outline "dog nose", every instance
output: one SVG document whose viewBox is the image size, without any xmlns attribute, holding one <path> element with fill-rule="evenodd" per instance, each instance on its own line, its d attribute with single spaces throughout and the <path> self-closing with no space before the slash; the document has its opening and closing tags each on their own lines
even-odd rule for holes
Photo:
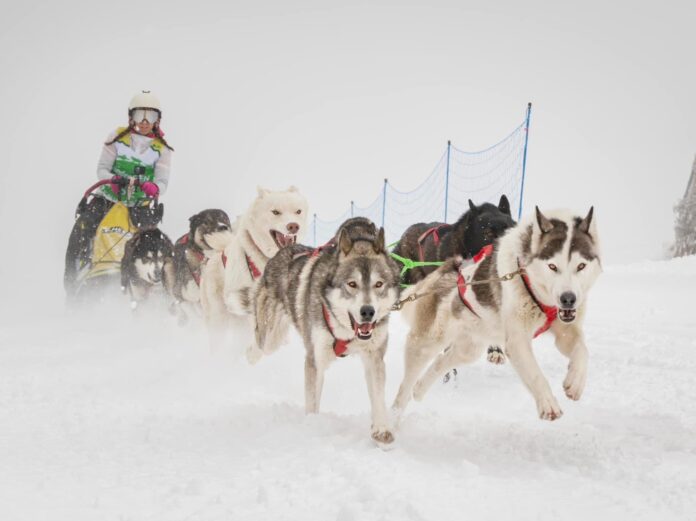
<svg viewBox="0 0 696 521">
<path fill-rule="evenodd" d="M 364 322 L 371 322 L 373 319 L 375 314 L 375 310 L 373 306 L 365 305 L 361 307 L 360 312 L 361 320 Z"/>
<path fill-rule="evenodd" d="M 291 222 L 293 223 L 288 223 L 286 227 L 288 232 L 291 234 L 295 234 L 299 231 L 300 225 L 297 223 Z"/>
<path fill-rule="evenodd" d="M 576 295 L 572 292 L 568 291 L 561 294 L 560 299 L 561 304 L 563 309 L 574 309 L 576 302 Z"/>
</svg>

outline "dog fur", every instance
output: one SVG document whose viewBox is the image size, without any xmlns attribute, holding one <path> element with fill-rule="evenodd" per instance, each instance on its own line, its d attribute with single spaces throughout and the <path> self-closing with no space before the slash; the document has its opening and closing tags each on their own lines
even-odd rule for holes
<svg viewBox="0 0 696 521">
<path fill-rule="evenodd" d="M 125 245 L 124 254 L 121 263 L 121 289 L 130 296 L 131 306 L 134 309 L 149 297 L 155 289 L 163 287 L 163 280 L 173 277 L 173 246 L 171 240 L 157 228 L 152 228 L 139 231 L 132 236 Z"/>
<path fill-rule="evenodd" d="M 305 404 L 307 413 L 318 413 L 325 371 L 340 353 L 334 347 L 335 339 L 348 340 L 346 354 L 357 354 L 362 357 L 372 409 L 371 436 L 378 444 L 388 445 L 395 439 L 389 425 L 384 395 L 385 375 L 384 356 L 387 346 L 389 313 L 399 294 L 399 269 L 386 250 L 384 242 L 384 232 L 367 219 L 360 217 L 347 220 L 338 230 L 334 244 L 320 252 L 306 246 L 294 245 L 281 249 L 268 263 L 255 293 L 254 304 L 256 344 L 250 347 L 248 355 L 252 363 L 263 355 L 272 353 L 284 342 L 290 323 L 294 324 L 303 339 L 306 350 L 305 363 Z"/>
<path fill-rule="evenodd" d="M 506 230 L 515 224 L 511 216 L 509 201 L 506 196 L 502 195 L 498 205 L 487 203 L 477 206 L 469 199 L 469 209 L 452 226 L 442 222 L 418 223 L 410 226 L 402 235 L 393 252 L 405 258 L 419 261 L 422 249 L 423 261 L 443 261 L 456 255 L 466 259 L 473 257 L 485 246 L 491 243 L 504 234 Z M 413 284 L 421 280 L 437 268 L 433 266 L 421 266 L 407 271 L 402 279 L 405 284 Z M 424 233 L 437 226 L 442 226 L 437 232 L 440 241 L 436 241 L 432 233 L 419 244 L 419 240 Z"/>
<path fill-rule="evenodd" d="M 434 381 L 455 366 L 477 360 L 487 345 L 503 345 L 508 358 L 535 400 L 540 418 L 550 420 L 560 418 L 562 411 L 533 355 L 532 340 L 538 330 L 546 321 L 546 317 L 527 289 L 521 276 L 517 275 L 511 281 L 487 281 L 523 268 L 529 276 L 531 290 L 538 302 L 558 307 L 558 317 L 550 326 L 557 348 L 570 361 L 563 387 L 568 399 L 579 400 L 583 392 L 587 376 L 588 353 L 582 329 L 587 302 L 587 294 L 601 271 L 600 253 L 593 209 L 583 218 L 566 211 L 549 212 L 548 217 L 537 209 L 535 215 L 511 229 L 498 241 L 492 254 L 477 264 L 462 267 L 460 258 L 451 259 L 421 282 L 406 291 L 406 296 L 415 293 L 421 297 L 404 307 L 402 314 L 410 326 L 405 349 L 405 375 L 393 406 L 395 414 L 400 415 L 412 396 L 419 401 Z M 459 271 L 467 282 L 482 283 L 469 286 L 465 296 L 475 312 L 466 308 L 456 288 Z M 429 368 L 422 374 L 423 369 L 431 362 Z"/>
</svg>

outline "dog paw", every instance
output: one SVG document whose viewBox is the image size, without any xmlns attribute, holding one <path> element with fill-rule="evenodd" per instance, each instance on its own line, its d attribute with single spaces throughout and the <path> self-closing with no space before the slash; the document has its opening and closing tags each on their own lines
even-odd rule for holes
<svg viewBox="0 0 696 521">
<path fill-rule="evenodd" d="M 458 374 L 457 368 L 453 368 L 450 372 L 447 372 L 443 378 L 443 384 L 445 384 L 452 380 L 456 381 Z"/>
<path fill-rule="evenodd" d="M 554 396 L 550 395 L 550 396 L 541 398 L 537 400 L 537 406 L 540 419 L 552 421 L 560 418 L 563 414 L 563 413 L 557 401 Z"/>
<path fill-rule="evenodd" d="M 572 365 L 569 368 L 568 373 L 563 383 L 563 387 L 566 395 L 568 398 L 576 401 L 580 399 L 584 390 L 587 376 L 587 373 L 584 367 Z"/>
<path fill-rule="evenodd" d="M 247 348 L 246 353 L 246 357 L 249 363 L 249 364 L 253 365 L 257 363 L 264 355 L 263 351 L 256 346 L 252 344 Z"/>
<path fill-rule="evenodd" d="M 372 439 L 380 446 L 392 444 L 394 441 L 394 436 L 391 431 L 384 429 L 386 430 L 374 430 L 371 435 Z"/>
<path fill-rule="evenodd" d="M 504 364 L 506 362 L 506 358 L 502 350 L 499 346 L 489 346 L 487 353 L 487 360 L 491 363 L 498 365 Z"/>
</svg>

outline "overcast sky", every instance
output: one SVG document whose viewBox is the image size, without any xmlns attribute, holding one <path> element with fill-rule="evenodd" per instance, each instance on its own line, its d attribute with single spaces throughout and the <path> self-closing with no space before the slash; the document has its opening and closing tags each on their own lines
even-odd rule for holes
<svg viewBox="0 0 696 521">
<path fill-rule="evenodd" d="M 0 178 L 0 210 L 3 251 L 0 270 L 20 282 L 30 272 L 61 298 L 62 258 L 79 194 L 93 181 L 101 143 L 110 131 L 126 122 L 127 102 L 138 89 L 149 88 L 161 98 L 164 110 L 163 127 L 175 151 L 164 228 L 172 237 L 184 233 L 188 216 L 206 207 L 220 207 L 235 215 L 245 210 L 259 184 L 274 189 L 296 184 L 309 198 L 310 210 L 328 220 L 338 215 L 352 200 L 364 205 L 374 200 L 385 176 L 400 190 L 412 189 L 434 168 L 449 138 L 461 149 L 478 150 L 497 142 L 522 121 L 528 100 L 533 103 L 524 209 L 570 207 L 582 214 L 595 205 L 607 264 L 659 257 L 672 238 L 673 206 L 684 192 L 696 149 L 695 2 L 544 2 L 272 2 L 227 2 L 223 5 L 201 2 L 1 2 L 0 33 L 0 148 L 4 172 Z"/>
</svg>

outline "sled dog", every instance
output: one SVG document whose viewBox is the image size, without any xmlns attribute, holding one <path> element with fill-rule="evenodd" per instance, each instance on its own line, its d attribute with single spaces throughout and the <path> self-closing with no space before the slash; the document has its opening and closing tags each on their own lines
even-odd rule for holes
<svg viewBox="0 0 696 521">
<path fill-rule="evenodd" d="M 515 224 L 511 215 L 509 202 L 506 196 L 502 195 L 498 205 L 487 203 L 477 206 L 469 199 L 469 209 L 453 224 L 437 222 L 414 224 L 405 230 L 393 252 L 408 259 L 424 261 L 443 261 L 458 254 L 465 259 L 470 259 L 486 245 L 490 244 L 504 234 L 506 230 Z M 414 284 L 435 270 L 435 266 L 415 267 L 405 273 L 403 283 Z"/>
<path fill-rule="evenodd" d="M 554 336 L 557 349 L 570 360 L 563 387 L 568 398 L 578 400 L 583 393 L 587 376 L 588 353 L 582 328 L 588 293 L 601 271 L 600 253 L 593 209 L 583 218 L 566 211 L 549 212 L 548 217 L 536 208 L 535 215 L 512 228 L 488 250 L 481 252 L 475 264 L 464 267 L 459 257 L 451 259 L 419 283 L 406 290 L 406 295 L 415 295 L 416 301 L 405 304 L 402 313 L 410 326 L 405 349 L 405 374 L 393 406 L 396 415 L 402 412 L 412 396 L 419 401 L 434 381 L 455 366 L 476 361 L 487 345 L 501 345 L 519 376 L 534 397 L 540 419 L 555 420 L 563 413 L 533 354 L 532 339 L 548 329 Z M 509 280 L 499 280 L 509 274 Z"/>
<path fill-rule="evenodd" d="M 233 230 L 227 213 L 219 209 L 206 209 L 189 218 L 189 232 L 178 239 L 174 246 L 173 269 L 174 277 L 165 279 L 167 290 L 174 302 L 173 310 L 183 325 L 189 318 L 197 313 L 200 306 L 200 283 L 202 266 L 209 257 L 222 255 L 223 250 L 230 244 L 233 237 Z"/>
<path fill-rule="evenodd" d="M 383 230 L 364 217 L 348 219 L 339 229 L 332 245 L 322 251 L 295 244 L 281 250 L 268 263 L 254 295 L 255 343 L 247 352 L 251 363 L 255 362 L 260 356 L 274 352 L 284 341 L 289 325 L 293 324 L 302 337 L 306 348 L 305 365 L 305 407 L 307 413 L 318 413 L 325 371 L 336 358 L 352 354 L 358 354 L 363 361 L 372 411 L 371 437 L 379 444 L 388 445 L 394 438 L 389 425 L 384 396 L 385 376 L 384 356 L 387 346 L 389 312 L 399 295 L 399 268 L 386 251 Z"/>
<path fill-rule="evenodd" d="M 169 238 L 157 228 L 137 231 L 125 244 L 124 255 L 121 262 L 121 289 L 130 296 L 131 306 L 134 310 L 142 302 L 146 300 L 154 290 L 163 288 L 163 279 L 173 276 L 172 264 L 173 258 L 173 245 Z"/>
<path fill-rule="evenodd" d="M 306 200 L 294 186 L 284 191 L 274 191 L 258 188 L 258 195 L 246 212 L 237 219 L 233 238 L 225 249 L 222 258 L 214 257 L 204 265 L 201 276 L 201 284 L 200 288 L 203 313 L 211 335 L 211 343 L 215 346 L 219 345 L 225 330 L 230 323 L 230 314 L 249 317 L 252 312 L 250 308 L 250 292 L 254 284 L 261 276 L 268 260 L 282 247 L 294 244 L 303 237 L 305 232 L 308 206 Z"/>
</svg>

